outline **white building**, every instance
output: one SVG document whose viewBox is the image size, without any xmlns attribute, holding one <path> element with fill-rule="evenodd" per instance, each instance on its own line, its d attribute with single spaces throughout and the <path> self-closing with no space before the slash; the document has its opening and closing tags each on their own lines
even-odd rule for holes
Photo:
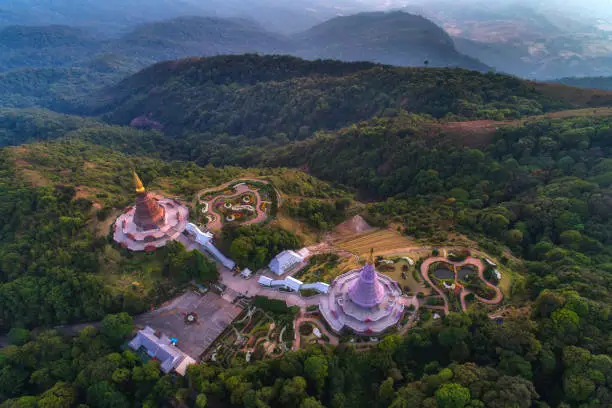
<svg viewBox="0 0 612 408">
<path fill-rule="evenodd" d="M 161 363 L 160 368 L 166 374 L 173 370 L 184 377 L 188 366 L 197 362 L 193 359 L 174 346 L 169 338 L 165 335 L 157 337 L 154 330 L 150 327 L 146 325 L 145 329 L 139 331 L 135 338 L 127 345 L 135 351 L 142 347 L 150 357 L 158 359 Z"/>
<path fill-rule="evenodd" d="M 261 286 L 270 287 L 273 281 L 274 280 L 270 278 L 265 276 L 260 276 L 258 280 L 258 282 Z"/>
<path fill-rule="evenodd" d="M 311 289 L 318 291 L 320 293 L 327 294 L 329 290 L 330 286 L 330 285 L 327 284 L 322 282 L 315 282 L 317 283 L 303 284 L 300 289 L 300 290 L 304 290 Z"/>
<path fill-rule="evenodd" d="M 274 259 L 270 262 L 269 267 L 273 273 L 279 276 L 282 275 L 292 268 L 301 263 L 304 262 L 304 257 L 300 255 L 294 251 L 290 250 L 286 250 L 277 255 Z"/>
<path fill-rule="evenodd" d="M 252 275 L 252 271 L 248 268 L 246 268 L 241 271 L 241 276 L 245 279 L 249 279 Z"/>
</svg>

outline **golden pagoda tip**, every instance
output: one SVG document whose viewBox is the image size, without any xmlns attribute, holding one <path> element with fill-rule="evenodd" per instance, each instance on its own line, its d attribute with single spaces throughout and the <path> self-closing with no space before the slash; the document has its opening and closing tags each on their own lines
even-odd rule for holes
<svg viewBox="0 0 612 408">
<path fill-rule="evenodd" d="M 370 264 L 374 264 L 374 255 L 373 257 L 374 250 L 372 247 L 370 250 L 370 254 L 368 259 L 368 263 Z"/>
<path fill-rule="evenodd" d="M 145 189 L 143 184 L 139 177 L 134 169 L 132 169 L 133 174 L 133 178 L 136 192 L 140 194 L 145 192 Z"/>
</svg>

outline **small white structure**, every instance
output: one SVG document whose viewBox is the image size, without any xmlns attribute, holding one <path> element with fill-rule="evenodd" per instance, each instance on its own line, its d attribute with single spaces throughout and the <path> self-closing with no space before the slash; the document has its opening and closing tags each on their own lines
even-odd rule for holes
<svg viewBox="0 0 612 408">
<path fill-rule="evenodd" d="M 494 271 L 493 270 L 495 276 L 498 281 L 501 280 L 502 275 L 501 274 L 496 268 Z"/>
<path fill-rule="evenodd" d="M 315 337 L 320 338 L 322 337 L 322 334 L 319 328 L 318 327 L 314 327 L 313 329 L 313 333 Z"/>
<path fill-rule="evenodd" d="M 310 251 L 308 250 L 309 249 L 305 247 L 295 252 L 299 255 L 304 259 L 308 258 L 310 255 Z"/>
<path fill-rule="evenodd" d="M 312 289 L 317 291 L 320 293 L 327 294 L 329 290 L 330 286 L 328 284 L 321 282 L 315 282 L 317 283 L 303 284 L 300 289 L 303 290 Z"/>
<path fill-rule="evenodd" d="M 212 242 L 214 235 L 209 232 L 203 232 L 194 224 L 188 223 L 186 227 L 186 231 L 195 238 L 196 242 L 201 245 L 205 250 L 219 262 L 224 266 L 229 269 L 233 269 L 235 266 L 235 262 L 224 255 L 216 248 Z"/>
<path fill-rule="evenodd" d="M 265 276 L 260 276 L 258 280 L 258 282 L 261 286 L 270 287 L 272 286 L 273 279 L 270 278 Z"/>
<path fill-rule="evenodd" d="M 440 319 L 441 318 L 440 314 L 436 313 L 433 314 L 433 319 L 436 320 Z"/>
<path fill-rule="evenodd" d="M 236 211 L 238 212 L 244 210 L 250 212 L 255 212 L 255 208 L 251 205 L 238 205 L 231 207 L 232 211 Z"/>
<path fill-rule="evenodd" d="M 305 258 L 294 251 L 290 250 L 285 250 L 279 254 L 270 262 L 269 266 L 272 272 L 278 276 L 282 275 L 295 266 L 303 262 Z"/>
<path fill-rule="evenodd" d="M 248 268 L 246 268 L 242 270 L 240 275 L 245 279 L 249 279 L 252 276 L 253 272 Z"/>
<path fill-rule="evenodd" d="M 449 285 L 449 284 L 446 283 L 448 282 L 443 282 L 444 288 L 448 290 L 454 290 L 456 286 L 455 287 L 455 283 Z"/>
<path fill-rule="evenodd" d="M 485 258 L 485 262 L 490 265 L 490 266 L 495 267 L 498 265 L 494 263 L 491 259 L 487 258 Z"/>
<path fill-rule="evenodd" d="M 127 345 L 134 350 L 139 350 L 142 346 L 150 357 L 158 359 L 161 363 L 160 368 L 166 374 L 173 370 L 184 377 L 188 366 L 197 362 L 193 359 L 174 346 L 171 341 L 166 335 L 162 335 L 161 338 L 156 336 L 154 330 L 150 327 L 146 325 L 145 329 L 139 331 L 135 338 Z"/>
<path fill-rule="evenodd" d="M 415 261 L 409 257 L 405 256 L 407 257 L 402 257 L 402 259 L 406 261 L 410 266 L 414 266 L 415 265 Z"/>
<path fill-rule="evenodd" d="M 299 280 L 292 277 L 288 277 L 284 279 L 286 287 L 291 290 L 297 292 L 299 291 L 303 284 L 303 282 L 299 281 Z"/>
<path fill-rule="evenodd" d="M 294 278 L 288 277 L 287 278 L 280 280 L 273 280 L 271 283 L 271 287 L 274 288 L 282 288 L 293 291 L 298 292 L 302 284 L 302 282 Z"/>
<path fill-rule="evenodd" d="M 392 260 L 386 260 L 384 259 L 380 261 L 381 264 L 388 265 L 394 265 L 394 261 Z"/>
</svg>

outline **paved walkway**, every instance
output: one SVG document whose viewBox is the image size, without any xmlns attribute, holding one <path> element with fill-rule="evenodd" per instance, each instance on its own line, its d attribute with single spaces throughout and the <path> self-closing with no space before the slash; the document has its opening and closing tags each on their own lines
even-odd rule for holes
<svg viewBox="0 0 612 408">
<path fill-rule="evenodd" d="M 487 281 L 484 277 L 484 272 L 485 268 L 483 263 L 479 258 L 469 257 L 460 262 L 453 262 L 444 257 L 431 257 L 425 260 L 424 260 L 421 266 L 421 275 L 444 300 L 444 312 L 446 316 L 449 312 L 449 302 L 447 297 L 443 290 L 436 286 L 431 279 L 429 275 L 429 268 L 433 263 L 440 262 L 444 262 L 454 266 L 455 278 L 455 283 L 457 283 L 457 268 L 467 265 L 473 265 L 477 267 L 480 279 L 488 286 L 494 290 L 495 290 L 496 296 L 491 300 L 483 298 L 477 295 L 471 290 L 464 288 L 461 290 L 460 299 L 462 309 L 465 313 L 467 309 L 465 298 L 468 294 L 473 293 L 477 300 L 488 305 L 495 305 L 500 303 L 503 299 L 503 294 L 500 288 Z"/>
</svg>

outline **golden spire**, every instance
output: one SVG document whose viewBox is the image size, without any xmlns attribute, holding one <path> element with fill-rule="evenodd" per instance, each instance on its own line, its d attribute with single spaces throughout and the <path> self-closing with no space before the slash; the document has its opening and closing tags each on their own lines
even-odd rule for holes
<svg viewBox="0 0 612 408">
<path fill-rule="evenodd" d="M 367 263 L 373 265 L 374 265 L 374 259 L 373 252 L 374 252 L 373 248 L 370 249 L 370 253 Z"/>
<path fill-rule="evenodd" d="M 145 192 L 145 189 L 139 177 L 135 171 L 136 170 L 132 170 L 133 172 L 133 179 L 135 187 L 136 192 L 140 194 Z"/>
</svg>

